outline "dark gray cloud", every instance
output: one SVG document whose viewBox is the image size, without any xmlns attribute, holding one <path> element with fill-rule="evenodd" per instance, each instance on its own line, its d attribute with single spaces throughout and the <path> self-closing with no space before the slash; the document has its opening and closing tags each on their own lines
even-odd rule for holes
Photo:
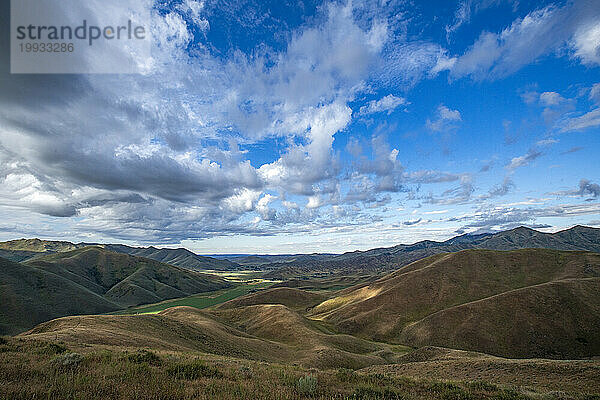
<svg viewBox="0 0 600 400">
<path fill-rule="evenodd" d="M 600 185 L 596 184 L 584 179 L 582 179 L 579 184 L 579 190 L 575 193 L 582 196 L 587 196 L 589 195 L 594 197 L 595 198 L 600 196 Z"/>
<path fill-rule="evenodd" d="M 580 151 L 584 149 L 584 147 L 579 146 L 575 146 L 565 151 L 560 153 L 562 155 L 571 154 Z"/>
<path fill-rule="evenodd" d="M 403 222 L 403 225 L 410 226 L 419 224 L 419 223 L 424 219 L 420 218 L 416 220 L 412 220 Z"/>
<path fill-rule="evenodd" d="M 460 185 L 445 191 L 439 196 L 435 196 L 432 194 L 422 198 L 424 203 L 428 204 L 443 205 L 463 204 L 469 202 L 472 198 L 473 193 L 475 189 L 473 185 L 471 176 L 466 175 L 461 178 Z"/>
<path fill-rule="evenodd" d="M 591 196 L 592 198 L 596 198 L 600 197 L 600 185 L 592 182 L 586 179 L 581 179 L 578 185 L 578 188 L 565 191 L 554 192 L 550 194 L 558 196 L 580 196 L 582 197 L 587 196 Z"/>
<path fill-rule="evenodd" d="M 489 199 L 504 196 L 508 194 L 515 186 L 514 182 L 508 177 L 506 177 L 501 184 L 495 186 L 488 191 L 488 193 L 479 196 L 480 199 Z"/>
<path fill-rule="evenodd" d="M 543 152 L 534 148 L 533 148 L 528 151 L 528 153 L 522 156 L 515 157 L 507 164 L 506 168 L 510 170 L 514 170 L 520 167 L 523 167 L 528 165 L 533 161 L 537 159 L 543 155 Z"/>
</svg>

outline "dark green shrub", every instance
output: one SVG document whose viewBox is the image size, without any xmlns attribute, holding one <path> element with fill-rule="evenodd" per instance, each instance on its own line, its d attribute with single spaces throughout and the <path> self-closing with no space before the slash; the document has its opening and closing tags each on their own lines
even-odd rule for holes
<svg viewBox="0 0 600 400">
<path fill-rule="evenodd" d="M 68 348 L 64 345 L 59 343 L 47 343 L 40 351 L 40 353 L 44 354 L 53 355 L 62 354 L 66 352 L 67 352 Z"/>
<path fill-rule="evenodd" d="M 449 389 L 445 391 L 441 392 L 442 396 L 442 399 L 447 400 L 470 400 L 475 398 L 471 393 L 461 388 L 457 388 L 455 389 Z"/>
<path fill-rule="evenodd" d="M 440 394 L 442 399 L 449 400 L 469 400 L 475 398 L 472 394 L 458 385 L 450 382 L 435 382 L 430 386 L 429 390 Z"/>
<path fill-rule="evenodd" d="M 461 389 L 459 385 L 449 382 L 435 382 L 431 384 L 429 389 L 432 391 L 437 392 L 445 392 L 451 390 Z"/>
<path fill-rule="evenodd" d="M 198 379 L 202 377 L 209 377 L 213 378 L 222 376 L 221 372 L 215 368 L 207 365 L 200 360 L 195 360 L 191 362 L 182 363 L 172 366 L 167 369 L 167 374 L 176 378 L 181 379 L 194 380 Z"/>
<path fill-rule="evenodd" d="M 345 368 L 339 368 L 337 371 L 337 378 L 342 382 L 351 382 L 355 380 L 356 380 L 356 374 L 353 370 Z"/>
<path fill-rule="evenodd" d="M 140 350 L 135 353 L 129 354 L 127 356 L 128 360 L 132 362 L 137 364 L 146 363 L 150 365 L 161 365 L 161 359 L 158 355 L 153 352 L 145 350 Z"/>
</svg>

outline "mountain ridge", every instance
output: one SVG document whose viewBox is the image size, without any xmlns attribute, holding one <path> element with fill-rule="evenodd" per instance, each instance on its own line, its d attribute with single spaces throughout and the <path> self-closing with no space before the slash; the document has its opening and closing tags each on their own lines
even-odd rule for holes
<svg viewBox="0 0 600 400">
<path fill-rule="evenodd" d="M 271 271 L 266 277 L 273 278 L 286 278 L 310 271 L 322 270 L 339 272 L 350 271 L 357 271 L 377 273 L 394 270 L 424 258 L 437 254 L 454 252 L 471 249 L 514 250 L 525 248 L 543 248 L 570 251 L 585 251 L 600 252 L 600 229 L 578 225 L 555 233 L 546 233 L 525 227 L 519 227 L 506 231 L 471 235 L 467 234 L 454 237 L 442 242 L 427 240 L 409 244 L 401 244 L 396 246 L 344 253 L 339 255 L 312 260 L 305 260 L 301 263 L 293 261 L 285 263 L 276 263 L 266 264 L 262 267 Z"/>
<path fill-rule="evenodd" d="M 167 248 L 160 249 L 152 246 L 148 247 L 134 247 L 121 244 L 104 244 L 80 242 L 81 243 L 73 243 L 65 241 L 58 241 L 35 239 L 18 239 L 4 242 L 0 242 L 0 256 L 15 261 L 19 262 L 51 253 L 60 253 L 79 249 L 92 246 L 104 248 L 113 252 L 127 254 L 147 258 L 192 270 L 203 269 L 234 269 L 239 267 L 238 264 L 225 259 L 219 259 L 198 255 L 184 248 L 169 249 Z"/>
</svg>

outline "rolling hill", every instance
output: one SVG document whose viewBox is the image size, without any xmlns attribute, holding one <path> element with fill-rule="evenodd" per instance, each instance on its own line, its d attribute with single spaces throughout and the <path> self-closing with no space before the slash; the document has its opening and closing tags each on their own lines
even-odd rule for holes
<svg viewBox="0 0 600 400">
<path fill-rule="evenodd" d="M 90 246 L 101 247 L 109 251 L 147 258 L 184 268 L 194 270 L 213 269 L 220 270 L 237 269 L 239 265 L 231 261 L 224 259 L 219 259 L 197 255 L 186 249 L 181 248 L 175 249 L 161 249 L 153 247 L 134 247 L 118 244 L 74 243 L 63 241 L 51 241 L 36 239 L 20 239 L 4 242 L 0 242 L 0 256 L 15 261 L 19 262 L 46 254 L 66 252 Z"/>
<path fill-rule="evenodd" d="M 331 256 L 326 255 L 306 259 L 266 264 L 261 267 L 271 271 L 266 277 L 274 279 L 285 279 L 305 275 L 312 271 L 328 271 L 333 273 L 342 274 L 370 273 L 375 274 L 388 271 L 392 271 L 418 260 L 437 254 L 454 252 L 471 249 L 510 250 L 530 248 L 544 248 L 558 250 L 573 250 L 600 252 L 600 229 L 581 226 L 576 226 L 570 229 L 551 234 L 523 227 L 497 233 L 458 236 L 443 242 L 423 241 L 408 245 L 403 244 L 387 248 L 378 248 L 366 251 L 357 251 Z"/>
<path fill-rule="evenodd" d="M 432 345 L 484 352 L 505 357 L 525 358 L 529 357 L 578 358 L 600 354 L 600 276 L 600 254 L 585 252 L 568 252 L 540 249 L 525 249 L 512 251 L 468 250 L 450 254 L 440 254 L 413 263 L 368 285 L 362 285 L 344 290 L 335 297 L 320 304 L 312 310 L 311 318 L 331 323 L 337 330 L 367 338 L 415 346 Z"/>
<path fill-rule="evenodd" d="M 11 251 L 25 251 L 34 253 L 53 252 L 61 252 L 74 250 L 86 246 L 81 244 L 75 244 L 65 241 L 48 241 L 35 238 L 33 239 L 19 239 L 0 243 L 0 249 Z"/>
<path fill-rule="evenodd" d="M 120 306 L 74 282 L 52 272 L 0 258 L 0 312 L 0 334 L 15 334 L 28 329 L 41 322 L 61 316 L 85 313 L 100 313 L 118 310 Z"/>
<path fill-rule="evenodd" d="M 202 256 L 196 254 L 184 248 L 172 249 L 161 249 L 153 247 L 142 248 L 119 245 L 104 245 L 106 249 L 117 252 L 151 259 L 165 263 L 192 270 L 204 270 L 208 269 L 221 270 L 239 269 L 239 265 L 229 260 Z"/>
<path fill-rule="evenodd" d="M 110 315 L 65 317 L 46 322 L 19 336 L 26 339 L 57 340 L 71 344 L 100 345 L 178 351 L 201 351 L 206 353 L 272 362 L 297 363 L 308 366 L 328 368 L 339 367 L 356 368 L 388 362 L 397 356 L 390 345 L 369 342 L 347 335 L 339 335 L 320 329 L 317 324 L 282 306 L 259 305 L 220 311 L 210 313 L 190 307 L 174 307 L 153 315 L 120 316 Z"/>
<path fill-rule="evenodd" d="M 3 259 L 1 271 L 2 277 L 2 304 L 11 306 L 3 306 L 0 310 L 2 314 L 2 333 L 16 333 L 43 321 L 66 315 L 102 313 L 141 304 L 150 303 L 228 287 L 228 283 L 216 277 L 199 273 L 152 260 L 113 252 L 98 247 L 90 246 L 75 250 L 38 256 L 22 263 L 16 263 Z"/>
<path fill-rule="evenodd" d="M 0 257 L 12 261 L 17 262 L 21 262 L 27 260 L 44 253 L 33 252 L 29 251 L 9 250 L 0 249 Z"/>
<path fill-rule="evenodd" d="M 283 305 L 291 309 L 303 311 L 324 301 L 326 296 L 319 294 L 293 288 L 281 287 L 272 288 L 253 293 L 228 301 L 220 305 L 219 308 L 226 309 L 255 305 L 268 304 L 278 304 Z"/>
</svg>

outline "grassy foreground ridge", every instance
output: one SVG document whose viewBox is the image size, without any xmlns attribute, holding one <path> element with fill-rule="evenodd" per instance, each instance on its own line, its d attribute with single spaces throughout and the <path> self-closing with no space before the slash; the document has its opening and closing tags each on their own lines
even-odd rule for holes
<svg viewBox="0 0 600 400">
<path fill-rule="evenodd" d="M 243 398 L 266 399 L 457 399 L 466 400 L 487 399 L 510 400 L 545 399 L 600 399 L 600 396 L 581 393 L 572 395 L 563 391 L 540 393 L 534 388 L 499 385 L 479 380 L 458 382 L 406 378 L 372 372 L 341 369 L 324 371 L 289 365 L 271 364 L 186 352 L 125 351 L 107 348 L 89 348 L 73 349 L 62 344 L 7 338 L 0 340 L 0 399 L 86 399 L 91 398 L 114 399 L 229 399 Z"/>
</svg>

